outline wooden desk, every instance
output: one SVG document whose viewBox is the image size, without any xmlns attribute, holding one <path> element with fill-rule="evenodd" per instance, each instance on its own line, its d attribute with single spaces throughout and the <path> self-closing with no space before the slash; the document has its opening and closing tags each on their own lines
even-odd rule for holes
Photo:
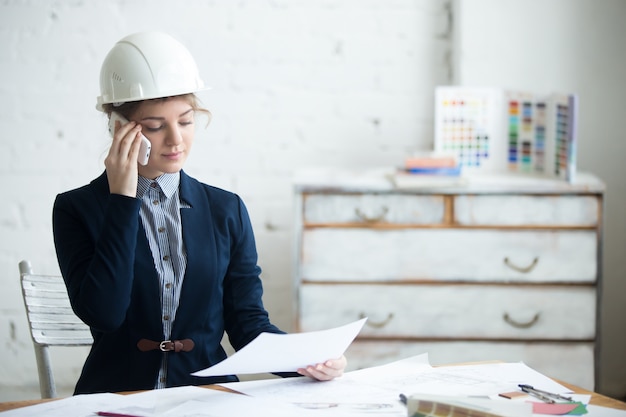
<svg viewBox="0 0 626 417">
<path fill-rule="evenodd" d="M 591 391 L 589 391 L 571 384 L 562 381 L 558 381 L 559 383 L 575 392 L 574 393 L 591 395 L 590 404 L 602 406 L 610 408 L 622 410 L 626 410 L 626 403 Z"/>
<path fill-rule="evenodd" d="M 52 399 L 42 399 L 26 400 L 18 401 L 0 402 L 0 412 L 6 411 L 38 404 L 57 400 L 61 398 L 54 398 Z M 212 385 L 208 386 L 203 386 L 203 388 L 214 389 L 219 391 L 232 392 L 236 393 L 237 392 L 228 388 L 217 385 Z M 137 393 L 142 391 L 134 391 L 130 392 L 123 392 L 118 394 L 126 395 Z"/>
<path fill-rule="evenodd" d="M 591 395 L 590 404 L 621 410 L 626 410 L 626 403 L 594 392 L 589 391 L 573 385 L 559 381 L 557 382 L 567 387 L 576 393 Z M 40 399 L 35 400 L 13 401 L 0 403 L 0 412 L 42 403 L 48 401 L 53 401 L 57 399 L 48 399 L 44 400 Z M 232 391 L 220 386 L 204 386 L 208 388 L 226 391 Z"/>
</svg>

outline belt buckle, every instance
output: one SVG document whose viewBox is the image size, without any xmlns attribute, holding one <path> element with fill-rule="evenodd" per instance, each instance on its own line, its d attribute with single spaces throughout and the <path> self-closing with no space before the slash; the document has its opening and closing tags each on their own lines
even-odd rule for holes
<svg viewBox="0 0 626 417">
<path fill-rule="evenodd" d="M 171 340 L 164 340 L 166 341 L 161 341 L 159 345 L 159 349 L 164 352 L 166 352 L 174 350 L 173 347 L 174 346 L 170 346 L 168 349 L 166 345 L 169 343 L 171 344 L 172 343 Z"/>
</svg>

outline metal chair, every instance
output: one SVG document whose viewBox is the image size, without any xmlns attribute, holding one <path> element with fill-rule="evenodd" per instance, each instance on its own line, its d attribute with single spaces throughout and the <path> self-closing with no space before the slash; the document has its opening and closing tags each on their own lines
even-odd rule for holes
<svg viewBox="0 0 626 417">
<path fill-rule="evenodd" d="M 24 260 L 19 263 L 20 277 L 23 297 L 34 347 L 39 379 L 41 398 L 53 398 L 57 396 L 55 381 L 53 376 L 48 346 L 89 346 L 94 342 L 88 326 L 81 321 L 74 313 L 71 307 L 64 282 L 62 276 L 34 274 L 30 262 Z"/>
</svg>

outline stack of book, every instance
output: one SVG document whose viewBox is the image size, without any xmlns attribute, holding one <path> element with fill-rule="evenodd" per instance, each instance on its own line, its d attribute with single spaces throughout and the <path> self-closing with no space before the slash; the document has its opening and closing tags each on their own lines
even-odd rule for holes
<svg viewBox="0 0 626 417">
<path fill-rule="evenodd" d="M 450 186 L 462 185 L 465 180 L 461 175 L 461 165 L 458 164 L 455 157 L 450 155 L 434 153 L 409 157 L 405 159 L 404 167 L 396 171 L 391 179 L 394 184 L 397 188 L 414 188 L 427 187 Z"/>
<path fill-rule="evenodd" d="M 407 173 L 420 175 L 457 176 L 461 175 L 461 166 L 457 164 L 456 158 L 452 156 L 431 154 L 433 155 L 415 156 L 406 158 L 405 163 L 405 172 Z"/>
</svg>

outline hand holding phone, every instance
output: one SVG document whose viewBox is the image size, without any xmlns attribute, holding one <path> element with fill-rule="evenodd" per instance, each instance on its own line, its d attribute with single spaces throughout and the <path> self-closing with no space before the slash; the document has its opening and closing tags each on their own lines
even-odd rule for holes
<svg viewBox="0 0 626 417">
<path fill-rule="evenodd" d="M 141 143 L 138 156 L 138 163 L 142 165 L 146 165 L 149 159 L 151 148 L 151 144 L 149 140 L 141 133 Z M 109 121 L 109 132 L 113 138 L 115 131 L 115 122 L 120 121 L 121 126 L 122 126 L 130 122 L 126 119 L 117 112 L 112 112 Z"/>
</svg>

